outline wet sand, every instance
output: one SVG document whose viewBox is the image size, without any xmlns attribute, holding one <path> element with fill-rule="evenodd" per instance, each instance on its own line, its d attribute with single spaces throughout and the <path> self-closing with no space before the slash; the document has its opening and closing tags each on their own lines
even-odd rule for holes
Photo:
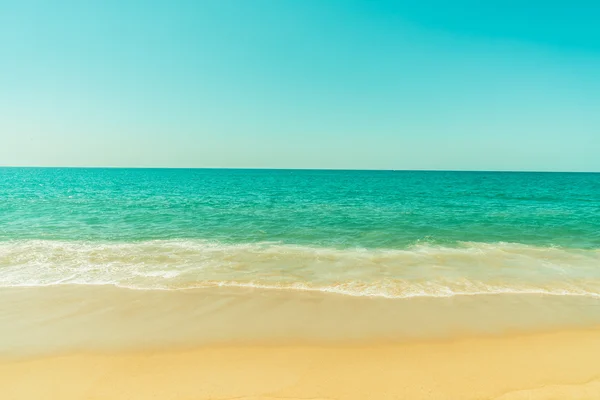
<svg viewBox="0 0 600 400">
<path fill-rule="evenodd" d="M 143 291 L 109 287 L 70 286 L 37 288 L 3 288 L 0 292 L 0 391 L 0 399 L 14 400 L 225 399 L 492 399 L 600 399 L 600 300 L 592 298 L 561 296 L 460 296 L 449 298 L 419 298 L 395 300 L 316 293 L 236 289 L 220 289 L 185 291 Z"/>
<path fill-rule="evenodd" d="M 600 330 L 582 330 L 539 334 L 515 335 L 451 340 L 413 341 L 396 344 L 375 342 L 361 345 L 234 345 L 207 346 L 194 349 L 173 351 L 167 349 L 137 352 L 79 353 L 32 359 L 0 362 L 0 398 L 17 400 L 50 399 L 62 400 L 113 399 L 340 399 L 600 399 Z"/>
<path fill-rule="evenodd" d="M 273 345 L 305 344 L 330 345 L 340 343 L 359 345 L 381 343 L 537 333 L 584 329 L 600 326 L 600 299 L 568 296 L 516 295 L 460 296 L 446 298 L 423 298 L 395 299 L 356 297 L 325 293 L 221 288 L 187 291 L 154 291 L 134 290 L 104 286 L 70 286 L 26 288 L 2 288 L 0 294 L 0 358 L 54 355 L 79 352 L 140 351 L 151 349 L 185 349 L 226 344 L 247 345 L 266 343 Z"/>
</svg>

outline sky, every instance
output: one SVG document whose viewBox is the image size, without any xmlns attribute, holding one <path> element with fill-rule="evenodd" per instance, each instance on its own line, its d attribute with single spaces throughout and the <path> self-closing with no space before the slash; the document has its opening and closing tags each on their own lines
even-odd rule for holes
<svg viewBox="0 0 600 400">
<path fill-rule="evenodd" d="M 600 171 L 600 2 L 572 0 L 489 1 L 250 0 L 142 0 L 66 1 L 0 0 L 0 165 L 31 166 L 75 166 L 398 169 Z"/>
</svg>

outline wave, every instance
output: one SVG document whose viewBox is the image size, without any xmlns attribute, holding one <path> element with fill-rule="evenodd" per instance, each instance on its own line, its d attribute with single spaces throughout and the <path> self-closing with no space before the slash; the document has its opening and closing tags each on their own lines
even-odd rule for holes
<svg viewBox="0 0 600 400">
<path fill-rule="evenodd" d="M 569 249 L 554 247 L 540 247 L 511 243 L 490 243 L 462 242 L 453 247 L 418 244 L 406 249 L 348 249 L 302 246 L 274 243 L 227 244 L 202 240 L 163 240 L 125 243 L 30 240 L 0 242 L 0 287 L 66 285 L 109 285 L 144 290 L 179 290 L 214 287 L 239 287 L 278 290 L 320 291 L 346 295 L 394 298 L 425 297 L 448 297 L 461 295 L 528 294 L 600 297 L 600 249 Z"/>
</svg>

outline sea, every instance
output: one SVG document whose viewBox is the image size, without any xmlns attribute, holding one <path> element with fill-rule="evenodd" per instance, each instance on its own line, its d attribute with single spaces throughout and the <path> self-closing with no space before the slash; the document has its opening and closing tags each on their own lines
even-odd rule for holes
<svg viewBox="0 0 600 400">
<path fill-rule="evenodd" d="M 125 296 L 127 304 L 159 304 L 142 300 L 153 293 L 162 296 L 179 292 L 177 304 L 190 308 L 190 297 L 181 298 L 182 293 L 212 293 L 210 302 L 205 296 L 202 304 L 219 304 L 219 293 L 243 292 L 245 296 L 277 299 L 274 304 L 286 303 L 281 296 L 329 296 L 336 299 L 362 298 L 372 303 L 399 304 L 411 299 L 454 299 L 452 305 L 469 298 L 470 304 L 485 304 L 499 296 L 517 305 L 507 316 L 535 301 L 548 305 L 531 312 L 550 322 L 563 318 L 600 323 L 600 173 L 580 173 L 306 170 L 210 169 L 31 168 L 0 168 L 0 294 L 4 294 L 0 326 L 22 326 L 13 336 L 5 336 L 4 349 L 10 349 L 29 332 L 49 325 L 49 313 L 64 323 L 77 320 L 68 316 L 108 315 L 117 309 L 102 299 Z M 196 314 L 197 331 L 206 331 L 203 317 Z M 53 313 L 40 311 L 50 303 L 54 304 Z M 162 311 L 161 315 L 178 313 L 177 307 Z M 77 291 L 77 300 L 63 300 Z M 519 323 L 529 320 L 531 316 L 520 316 Z M 444 311 L 455 309 L 446 301 Z M 52 300 L 39 294 L 52 292 Z M 41 337 L 31 336 L 29 346 Z M 307 315 L 321 310 L 316 305 Z M 488 315 L 489 308 L 476 315 Z M 90 336 L 82 330 L 81 338 Z"/>
</svg>

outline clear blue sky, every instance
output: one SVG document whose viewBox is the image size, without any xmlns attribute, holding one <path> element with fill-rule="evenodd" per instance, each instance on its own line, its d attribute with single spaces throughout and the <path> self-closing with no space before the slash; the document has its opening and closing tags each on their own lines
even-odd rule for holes
<svg viewBox="0 0 600 400">
<path fill-rule="evenodd" d="M 62 1 L 0 0 L 0 165 L 221 167 L 403 169 L 533 170 L 600 171 L 600 1 L 482 1 L 228 0 L 166 1 Z"/>
</svg>

